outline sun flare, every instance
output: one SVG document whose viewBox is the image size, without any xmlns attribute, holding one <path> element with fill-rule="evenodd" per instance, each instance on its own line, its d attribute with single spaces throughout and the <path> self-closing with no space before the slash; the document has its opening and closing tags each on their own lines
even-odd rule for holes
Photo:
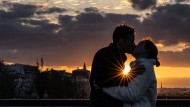
<svg viewBox="0 0 190 107">
<path fill-rule="evenodd" d="M 126 75 L 126 73 L 127 75 L 130 70 L 130 66 L 125 66 L 123 73 L 124 74 Z"/>
</svg>

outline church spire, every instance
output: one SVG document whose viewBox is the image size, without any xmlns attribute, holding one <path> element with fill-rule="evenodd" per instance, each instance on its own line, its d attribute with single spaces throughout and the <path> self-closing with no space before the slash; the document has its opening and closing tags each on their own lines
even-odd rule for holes
<svg viewBox="0 0 190 107">
<path fill-rule="evenodd" d="M 37 64 L 36 62 L 37 66 L 38 67 L 39 67 L 39 63 L 37 58 Z"/>
<path fill-rule="evenodd" d="M 84 63 L 83 69 L 86 70 L 86 64 Z"/>
</svg>

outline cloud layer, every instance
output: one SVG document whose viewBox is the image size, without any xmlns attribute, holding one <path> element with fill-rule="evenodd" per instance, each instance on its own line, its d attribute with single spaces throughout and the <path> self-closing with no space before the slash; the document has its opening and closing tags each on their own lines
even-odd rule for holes
<svg viewBox="0 0 190 107">
<path fill-rule="evenodd" d="M 164 43 L 168 45 L 175 44 L 180 41 L 185 42 L 190 42 L 190 31 L 188 25 L 189 27 L 190 21 L 190 5 L 186 4 L 176 4 L 172 5 L 167 5 L 156 8 L 155 12 L 152 13 L 148 18 L 144 20 L 142 24 L 144 27 L 142 30 L 153 37 L 156 40 L 162 40 L 166 42 Z"/>
<path fill-rule="evenodd" d="M 61 14 L 70 11 L 64 8 L 54 7 L 45 7 L 38 5 L 21 4 L 17 3 L 3 2 L 0 4 L 6 6 L 6 8 L 0 8 L 0 33 L 1 37 L 0 42 L 0 56 L 1 58 L 11 62 L 15 62 L 32 64 L 36 64 L 36 59 L 40 57 L 44 57 L 44 61 L 46 65 L 80 65 L 84 62 L 91 66 L 92 60 L 94 55 L 97 50 L 108 45 L 112 40 L 112 33 L 116 25 L 123 21 L 127 21 L 129 25 L 135 27 L 137 33 L 136 38 L 137 42 L 146 36 L 151 36 L 156 43 L 162 42 L 166 46 L 178 44 L 179 42 L 190 43 L 190 31 L 188 30 L 190 23 L 190 5 L 186 4 L 173 4 L 156 7 L 155 8 L 153 13 L 147 15 L 148 17 L 141 22 L 139 19 L 142 16 L 130 14 L 125 14 L 107 13 L 103 12 L 97 8 L 92 7 L 86 8 L 82 12 L 78 11 L 76 16 Z M 188 48 L 180 52 L 160 52 L 160 59 L 163 65 L 168 66 L 188 66 L 190 63 L 188 53 L 190 52 Z M 140 7 L 142 10 L 156 4 L 152 1 L 148 5 Z M 53 18 L 57 19 L 57 23 L 52 23 L 52 17 L 56 15 L 58 16 Z M 135 3 L 138 1 L 132 1 Z"/>
</svg>

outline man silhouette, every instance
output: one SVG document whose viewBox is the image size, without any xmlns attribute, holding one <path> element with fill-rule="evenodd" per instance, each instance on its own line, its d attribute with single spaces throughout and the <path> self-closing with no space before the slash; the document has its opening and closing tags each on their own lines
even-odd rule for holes
<svg viewBox="0 0 190 107">
<path fill-rule="evenodd" d="M 131 27 L 126 24 L 122 24 L 118 26 L 114 29 L 113 36 L 113 43 L 106 47 L 101 49 L 95 54 L 92 65 L 90 80 L 91 89 L 90 96 L 90 107 L 122 107 L 123 103 L 122 101 L 115 99 L 112 97 L 102 92 L 103 91 L 94 86 L 94 83 L 101 87 L 120 86 L 127 86 L 127 82 L 129 82 L 130 81 L 123 80 L 123 75 L 124 63 L 127 59 L 125 53 L 131 54 L 134 48 L 135 48 L 134 37 L 135 30 Z M 137 69 L 132 71 L 135 71 L 139 70 L 142 71 L 143 69 L 139 67 L 134 69 Z"/>
</svg>

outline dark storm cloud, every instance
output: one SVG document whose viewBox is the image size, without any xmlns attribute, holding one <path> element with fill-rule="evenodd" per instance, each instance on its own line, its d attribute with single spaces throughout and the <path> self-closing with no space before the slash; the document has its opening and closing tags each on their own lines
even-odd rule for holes
<svg viewBox="0 0 190 107">
<path fill-rule="evenodd" d="M 157 0 L 128 0 L 131 4 L 132 2 L 132 7 L 137 10 L 143 10 L 152 8 L 156 6 Z"/>
<path fill-rule="evenodd" d="M 143 21 L 141 29 L 141 35 L 150 35 L 156 40 L 164 40 L 164 43 L 167 45 L 177 44 L 179 42 L 190 42 L 190 32 L 189 28 L 190 22 L 190 5 L 186 4 L 175 4 L 173 5 L 167 5 L 159 7 L 156 8 L 155 12 L 152 13 L 149 17 Z"/>
</svg>

